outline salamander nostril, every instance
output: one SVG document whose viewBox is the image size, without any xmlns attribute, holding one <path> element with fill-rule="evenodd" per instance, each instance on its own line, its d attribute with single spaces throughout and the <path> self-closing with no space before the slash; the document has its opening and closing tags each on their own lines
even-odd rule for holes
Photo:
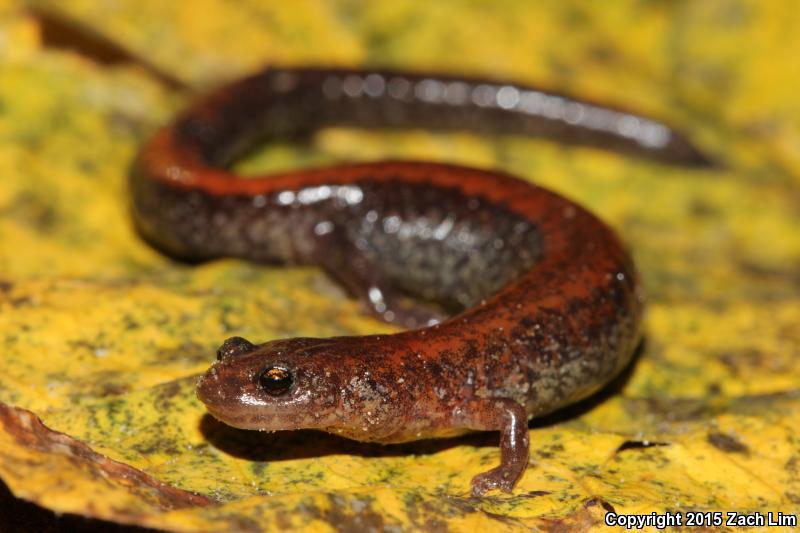
<svg viewBox="0 0 800 533">
<path fill-rule="evenodd" d="M 256 348 L 256 346 L 247 340 L 241 337 L 233 337 L 226 339 L 217 351 L 217 360 L 222 360 L 226 358 L 245 354 L 250 352 Z"/>
</svg>

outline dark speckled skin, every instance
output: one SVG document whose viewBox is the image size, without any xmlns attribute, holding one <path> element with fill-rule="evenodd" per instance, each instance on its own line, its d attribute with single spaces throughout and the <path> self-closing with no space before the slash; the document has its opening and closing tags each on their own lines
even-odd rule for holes
<svg viewBox="0 0 800 533">
<path fill-rule="evenodd" d="M 500 430 L 502 465 L 472 479 L 476 495 L 494 488 L 510 491 L 528 464 L 528 420 L 588 396 L 614 377 L 628 362 L 638 341 L 643 300 L 633 263 L 611 229 L 583 208 L 549 191 L 502 173 L 433 163 L 393 162 L 339 166 L 243 180 L 224 167 L 259 140 L 305 133 L 325 125 L 343 124 L 372 127 L 462 128 L 494 133 L 548 136 L 564 142 L 594 145 L 679 164 L 702 165 L 707 161 L 676 133 L 657 121 L 508 83 L 367 71 L 294 69 L 266 71 L 226 87 L 199 101 L 153 137 L 139 155 L 132 173 L 133 209 L 138 228 L 150 242 L 174 256 L 197 260 L 231 255 L 258 261 L 321 265 L 380 318 L 416 329 L 393 335 L 281 340 L 255 345 L 236 337 L 225 342 L 216 362 L 198 384 L 198 395 L 214 416 L 235 427 L 266 430 L 317 428 L 359 440 L 388 443 L 455 435 L 472 430 Z"/>
</svg>

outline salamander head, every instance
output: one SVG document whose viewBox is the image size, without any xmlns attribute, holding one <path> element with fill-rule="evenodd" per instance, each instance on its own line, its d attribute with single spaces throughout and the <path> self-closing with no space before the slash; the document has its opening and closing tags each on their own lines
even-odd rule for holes
<svg viewBox="0 0 800 533">
<path fill-rule="evenodd" d="M 241 429 L 284 430 L 311 428 L 331 430 L 352 425 L 353 420 L 343 420 L 340 397 L 347 384 L 339 382 L 345 379 L 347 365 L 342 357 L 342 343 L 336 339 L 299 338 L 274 341 L 256 346 L 243 338 L 235 337 L 225 341 L 218 351 L 217 360 L 201 379 L 197 387 L 197 395 L 214 417 L 227 424 Z"/>
</svg>

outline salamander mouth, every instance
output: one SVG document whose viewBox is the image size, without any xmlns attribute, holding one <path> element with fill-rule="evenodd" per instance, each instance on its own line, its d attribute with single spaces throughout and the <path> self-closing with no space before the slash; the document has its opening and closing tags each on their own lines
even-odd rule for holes
<svg viewBox="0 0 800 533">
<path fill-rule="evenodd" d="M 264 427 L 263 420 L 252 416 L 248 416 L 249 409 L 241 404 L 237 398 L 232 398 L 226 399 L 221 395 L 221 391 L 211 386 L 206 385 L 206 381 L 201 380 L 197 388 L 197 395 L 201 402 L 203 402 L 207 410 L 214 418 L 227 425 L 238 429 L 257 430 L 269 429 Z"/>
<path fill-rule="evenodd" d="M 264 430 L 269 428 L 264 428 L 262 424 L 254 420 L 239 416 L 230 416 L 230 413 L 216 409 L 215 406 L 206 404 L 207 411 L 217 420 L 227 425 L 238 429 L 249 430 Z"/>
<path fill-rule="evenodd" d="M 261 412 L 257 413 L 251 413 L 243 412 L 231 413 L 231 411 L 212 404 L 206 404 L 207 411 L 216 419 L 223 423 L 236 429 L 266 431 L 277 431 L 303 429 L 305 426 L 298 425 L 293 421 L 281 416 Z"/>
<path fill-rule="evenodd" d="M 200 378 L 196 388 L 196 394 L 198 398 L 205 406 L 208 412 L 216 419 L 230 426 L 243 429 L 258 429 L 242 415 L 246 408 L 242 406 L 239 394 L 232 394 L 230 384 L 226 384 L 212 366 L 212 369 Z"/>
</svg>

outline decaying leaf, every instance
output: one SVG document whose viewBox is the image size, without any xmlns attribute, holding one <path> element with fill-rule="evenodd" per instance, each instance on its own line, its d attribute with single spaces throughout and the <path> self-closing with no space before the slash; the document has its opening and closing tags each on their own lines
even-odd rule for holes
<svg viewBox="0 0 800 533">
<path fill-rule="evenodd" d="M 169 486 L 130 466 L 110 459 L 94 451 L 85 444 L 65 434 L 52 431 L 43 425 L 38 417 L 29 411 L 0 404 L 0 421 L 2 425 L 3 451 L 3 471 L 24 464 L 28 475 L 37 474 L 41 479 L 30 479 L 19 491 L 22 496 L 47 501 L 50 493 L 73 493 L 72 498 L 83 501 L 87 508 L 86 513 L 109 518 L 121 517 L 125 521 L 137 521 L 141 519 L 139 509 L 166 511 L 188 507 L 202 507 L 212 503 L 209 498 Z M 70 478 L 75 481 L 82 478 L 91 479 L 94 483 L 81 484 L 70 482 Z M 42 494 L 28 493 L 31 487 L 46 488 Z M 52 475 L 52 471 L 62 471 L 57 477 Z M 71 471 L 71 476 L 65 476 L 64 471 Z"/>
<path fill-rule="evenodd" d="M 699 3 L 471 2 L 321 2 L 264 2 L 39 1 L 33 10 L 11 0 L 0 1 L 0 336 L 0 476 L 14 494 L 52 510 L 177 531 L 306 529 L 580 531 L 602 526 L 605 514 L 698 510 L 796 513 L 800 503 L 800 305 L 800 149 L 800 110 L 793 92 L 800 73 L 794 3 L 720 0 Z M 223 338 L 238 334 L 259 342 L 279 337 L 360 334 L 391 329 L 362 316 L 358 306 L 315 269 L 281 269 L 228 260 L 199 265 L 178 264 L 144 245 L 133 230 L 127 207 L 126 173 L 139 144 L 197 91 L 268 62 L 383 65 L 513 77 L 666 117 L 725 165 L 713 171 L 687 171 L 581 148 L 563 148 L 543 141 L 418 132 L 382 133 L 337 129 L 323 131 L 306 145 L 273 144 L 239 164 L 241 172 L 252 173 L 355 159 L 416 158 L 501 168 L 549 186 L 583 203 L 616 227 L 636 257 L 650 296 L 646 340 L 629 372 L 599 395 L 531 426 L 531 464 L 513 494 L 469 495 L 469 478 L 497 461 L 496 434 L 479 434 L 457 439 L 386 447 L 362 444 L 311 431 L 269 434 L 231 429 L 207 416 L 193 389 Z M 49 10 L 115 42 L 132 54 L 131 60 L 103 63 L 41 39 L 42 12 Z M 136 56 L 192 88 L 176 92 Z"/>
</svg>

